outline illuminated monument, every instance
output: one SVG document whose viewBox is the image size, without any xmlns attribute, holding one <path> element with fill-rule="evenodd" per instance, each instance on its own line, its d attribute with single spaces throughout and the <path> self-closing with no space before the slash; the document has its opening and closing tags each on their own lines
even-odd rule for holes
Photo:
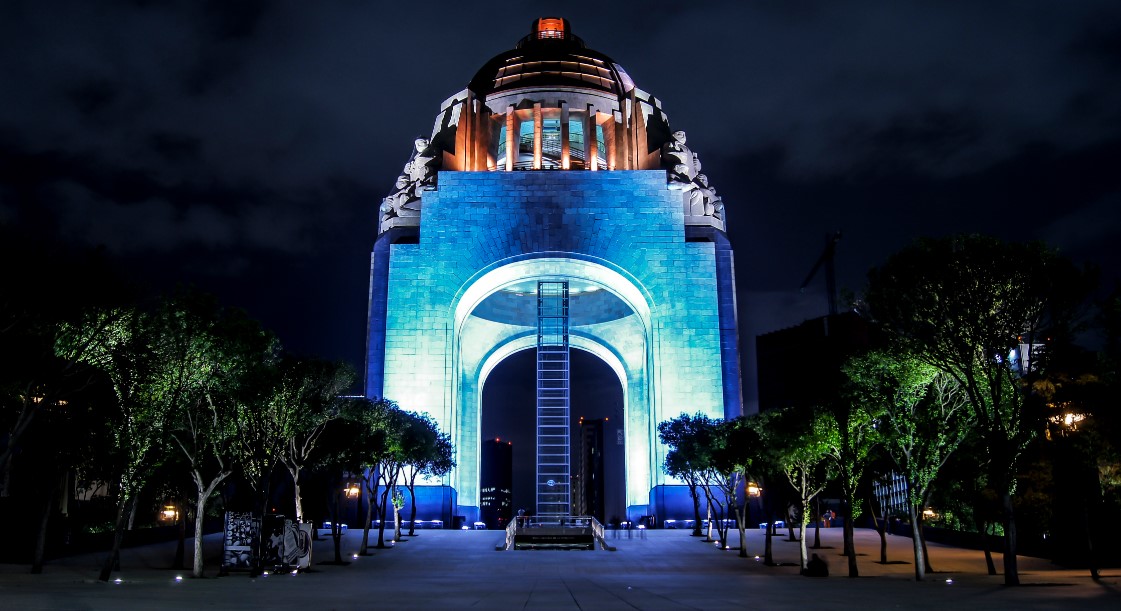
<svg viewBox="0 0 1121 611">
<path fill-rule="evenodd" d="M 719 418 L 740 416 L 742 405 L 732 253 L 724 231 L 724 205 L 707 180 L 683 133 L 671 131 L 659 99 L 637 88 L 623 69 L 607 56 L 587 48 L 562 19 L 539 19 L 518 46 L 487 61 L 464 90 L 443 101 L 430 139 L 417 139 L 407 164 L 380 209 L 379 234 L 372 253 L 366 395 L 396 399 L 404 408 L 431 414 L 456 444 L 458 466 L 444 481 L 433 481 L 423 490 L 421 515 L 478 519 L 481 390 L 498 362 L 521 350 L 538 350 L 537 513 L 568 513 L 570 465 L 567 392 L 569 350 L 584 350 L 603 360 L 617 375 L 624 393 L 627 516 L 692 517 L 686 488 L 660 471 L 666 449 L 657 442 L 656 424 L 685 412 Z"/>
</svg>

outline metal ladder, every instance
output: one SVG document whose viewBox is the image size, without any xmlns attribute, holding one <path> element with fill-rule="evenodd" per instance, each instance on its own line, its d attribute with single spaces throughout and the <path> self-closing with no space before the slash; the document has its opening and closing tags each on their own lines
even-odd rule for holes
<svg viewBox="0 0 1121 611">
<path fill-rule="evenodd" d="M 538 286 L 537 386 L 537 487 L 536 513 L 537 517 L 566 516 L 571 513 L 570 499 L 569 374 L 569 287 L 567 281 L 539 281 Z"/>
</svg>

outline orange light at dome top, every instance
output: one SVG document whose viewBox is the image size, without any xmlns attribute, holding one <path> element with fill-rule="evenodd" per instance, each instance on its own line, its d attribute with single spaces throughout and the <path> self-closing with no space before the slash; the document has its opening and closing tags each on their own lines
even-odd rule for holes
<svg viewBox="0 0 1121 611">
<path fill-rule="evenodd" d="M 537 27 L 537 34 L 539 39 L 554 38 L 564 38 L 564 23 L 562 19 L 556 18 L 543 18 L 538 20 Z"/>
</svg>

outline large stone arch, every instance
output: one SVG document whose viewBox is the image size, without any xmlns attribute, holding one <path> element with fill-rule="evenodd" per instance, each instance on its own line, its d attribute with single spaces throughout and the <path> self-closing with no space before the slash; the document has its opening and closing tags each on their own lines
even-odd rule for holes
<svg viewBox="0 0 1121 611">
<path fill-rule="evenodd" d="M 458 493 L 460 506 L 478 506 L 478 488 L 481 399 L 483 384 L 495 366 L 513 353 L 536 347 L 536 329 L 525 325 L 505 325 L 472 317 L 472 313 L 491 295 L 517 283 L 540 280 L 563 280 L 589 284 L 611 293 L 631 311 L 630 315 L 606 322 L 573 326 L 570 337 L 571 347 L 589 352 L 607 363 L 619 378 L 624 393 L 624 427 L 626 454 L 626 501 L 629 512 L 644 513 L 657 471 L 651 432 L 656 425 L 653 408 L 652 367 L 654 360 L 650 323 L 653 306 L 640 284 L 604 263 L 585 259 L 543 256 L 523 258 L 495 265 L 477 275 L 459 291 L 453 307 L 453 367 L 456 380 L 453 391 L 455 422 L 450 431 L 458 451 L 457 468 L 450 481 Z"/>
</svg>

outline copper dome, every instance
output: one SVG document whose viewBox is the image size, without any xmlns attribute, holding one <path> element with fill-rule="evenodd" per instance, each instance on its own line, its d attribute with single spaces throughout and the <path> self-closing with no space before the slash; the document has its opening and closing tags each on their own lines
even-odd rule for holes
<svg viewBox="0 0 1121 611">
<path fill-rule="evenodd" d="M 625 71 L 608 56 L 588 48 L 581 39 L 571 33 L 567 20 L 556 18 L 543 18 L 534 21 L 530 34 L 519 41 L 515 49 L 499 54 L 487 62 L 471 80 L 469 87 L 477 96 L 485 97 L 497 92 L 526 88 L 572 87 L 608 93 L 620 97 L 635 86 Z"/>
</svg>

